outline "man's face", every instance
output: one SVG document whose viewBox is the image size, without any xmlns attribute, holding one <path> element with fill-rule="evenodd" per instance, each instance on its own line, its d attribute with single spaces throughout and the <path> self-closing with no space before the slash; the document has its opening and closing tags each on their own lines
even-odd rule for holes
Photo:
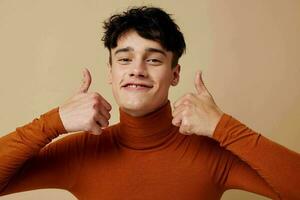
<svg viewBox="0 0 300 200">
<path fill-rule="evenodd" d="M 127 113 L 133 116 L 142 116 L 157 109 L 166 103 L 168 99 L 168 92 L 170 85 L 176 86 L 179 80 L 180 65 L 178 65 L 172 69 L 171 67 L 172 59 L 172 52 L 165 50 L 158 42 L 142 38 L 136 31 L 130 30 L 121 36 L 118 40 L 116 48 L 111 49 L 111 55 L 112 63 L 109 67 L 110 72 L 109 81 L 112 86 L 113 94 L 120 108 Z"/>
</svg>

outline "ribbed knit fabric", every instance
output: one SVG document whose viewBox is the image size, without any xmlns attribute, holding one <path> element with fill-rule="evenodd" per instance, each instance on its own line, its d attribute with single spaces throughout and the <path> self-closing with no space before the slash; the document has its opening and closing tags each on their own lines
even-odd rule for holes
<svg viewBox="0 0 300 200">
<path fill-rule="evenodd" d="M 133 200 L 179 200 L 220 199 L 225 190 L 234 188 L 246 190 L 267 196 L 273 199 L 300 199 L 300 193 L 298 187 L 300 179 L 300 155 L 274 142 L 255 132 L 228 114 L 223 115 L 216 128 L 212 138 L 194 135 L 184 135 L 179 132 L 179 128 L 172 125 L 172 112 L 169 100 L 165 105 L 157 110 L 142 117 L 133 117 L 119 109 L 120 115 L 120 122 L 105 129 L 101 135 L 97 136 L 82 132 L 71 134 L 57 141 L 50 143 L 57 135 L 66 133 L 58 112 L 58 107 L 42 115 L 28 124 L 18 128 L 13 132 L 0 139 L 0 195 L 4 195 L 17 192 L 42 188 L 58 188 L 68 190 L 78 199 L 91 200 L 95 199 L 108 200 L 128 199 Z"/>
</svg>

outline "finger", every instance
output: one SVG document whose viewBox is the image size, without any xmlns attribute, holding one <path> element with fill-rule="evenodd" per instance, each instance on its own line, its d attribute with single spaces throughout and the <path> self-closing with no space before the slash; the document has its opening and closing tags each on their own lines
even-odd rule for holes
<svg viewBox="0 0 300 200">
<path fill-rule="evenodd" d="M 101 135 L 102 134 L 102 130 L 100 126 L 96 123 L 95 123 L 92 128 L 91 131 L 88 132 L 94 135 Z"/>
<path fill-rule="evenodd" d="M 185 135 L 184 127 L 182 126 L 180 126 L 179 131 L 180 133 Z"/>
<path fill-rule="evenodd" d="M 181 125 L 182 118 L 180 114 L 176 116 L 172 119 L 172 123 L 175 127 L 176 126 L 180 127 Z"/>
<path fill-rule="evenodd" d="M 102 98 L 101 97 L 101 102 L 102 102 L 104 107 L 109 111 L 113 108 L 112 107 L 110 103 L 101 96 Z"/>
<path fill-rule="evenodd" d="M 106 100 L 105 99 L 103 96 L 98 93 L 94 93 L 98 99 L 100 102 L 101 100 L 102 105 L 108 110 L 110 111 L 112 108 L 112 107 L 108 101 Z"/>
<path fill-rule="evenodd" d="M 181 124 L 179 130 L 180 133 L 184 135 L 191 135 L 191 134 L 185 125 L 185 123 L 182 119 Z"/>
<path fill-rule="evenodd" d="M 82 84 L 81 85 L 79 89 L 78 93 L 86 93 L 88 90 L 90 86 L 92 79 L 91 80 L 91 75 L 88 69 L 86 68 L 84 68 L 82 72 L 83 74 Z"/>
<path fill-rule="evenodd" d="M 186 131 L 184 126 L 180 126 L 179 131 L 181 134 L 186 135 L 192 135 Z"/>
<path fill-rule="evenodd" d="M 98 108 L 97 109 L 100 114 L 104 117 L 105 117 L 106 120 L 109 120 L 111 116 L 109 112 L 106 108 L 102 106 L 98 106 Z"/>
<path fill-rule="evenodd" d="M 202 71 L 197 71 L 195 78 L 195 87 L 197 91 L 198 95 L 199 94 L 203 92 L 208 90 L 207 89 L 205 85 L 204 84 L 202 76 Z"/>
<path fill-rule="evenodd" d="M 183 97 L 180 97 L 180 98 L 176 100 L 173 104 L 173 109 L 177 109 L 175 108 L 178 107 L 180 104 L 181 100 Z"/>
<path fill-rule="evenodd" d="M 180 113 L 185 110 L 186 106 L 182 104 L 180 105 L 178 105 L 172 112 L 172 116 L 175 117 Z"/>
<path fill-rule="evenodd" d="M 95 122 L 96 122 L 102 127 L 108 127 L 109 123 L 110 122 L 106 119 L 105 118 L 105 117 L 100 114 L 96 115 L 94 118 Z"/>
<path fill-rule="evenodd" d="M 188 103 L 188 101 L 195 102 L 196 99 L 195 94 L 189 93 L 190 94 L 186 94 L 179 98 L 173 105 L 174 109 L 179 106 L 179 105 Z"/>
<path fill-rule="evenodd" d="M 174 110 L 181 105 L 183 105 L 183 104 L 186 99 L 186 97 L 184 96 L 182 97 L 175 102 L 174 105 Z"/>
</svg>

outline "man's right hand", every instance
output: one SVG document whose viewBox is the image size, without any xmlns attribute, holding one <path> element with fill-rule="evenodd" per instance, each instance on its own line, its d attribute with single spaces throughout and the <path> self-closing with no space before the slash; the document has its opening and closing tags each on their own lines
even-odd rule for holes
<svg viewBox="0 0 300 200">
<path fill-rule="evenodd" d="M 96 135 L 100 135 L 102 132 L 102 127 L 106 127 L 109 125 L 110 113 L 112 108 L 110 104 L 98 93 L 94 92 L 88 92 L 92 79 L 89 70 L 85 68 L 83 72 L 83 82 L 78 92 L 63 104 L 64 105 L 59 106 L 59 111 L 60 117 L 67 132 L 88 131 Z"/>
</svg>

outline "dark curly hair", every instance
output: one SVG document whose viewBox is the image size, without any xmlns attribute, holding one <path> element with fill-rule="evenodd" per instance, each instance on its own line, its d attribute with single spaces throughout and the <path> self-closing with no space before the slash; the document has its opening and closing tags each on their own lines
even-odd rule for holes
<svg viewBox="0 0 300 200">
<path fill-rule="evenodd" d="M 122 13 L 113 15 L 110 18 L 104 22 L 104 35 L 101 40 L 104 41 L 104 46 L 109 49 L 110 55 L 109 61 L 111 65 L 111 49 L 117 47 L 117 41 L 121 35 L 127 31 L 132 29 L 136 31 L 141 37 L 159 42 L 167 51 L 171 51 L 173 53 L 172 62 L 172 67 L 175 67 L 178 63 L 179 59 L 185 51 L 186 47 L 185 41 L 183 35 L 180 31 L 180 29 L 178 26 L 170 16 L 171 15 L 167 13 L 160 8 L 143 6 L 141 7 L 136 7 L 130 8 Z"/>
</svg>

